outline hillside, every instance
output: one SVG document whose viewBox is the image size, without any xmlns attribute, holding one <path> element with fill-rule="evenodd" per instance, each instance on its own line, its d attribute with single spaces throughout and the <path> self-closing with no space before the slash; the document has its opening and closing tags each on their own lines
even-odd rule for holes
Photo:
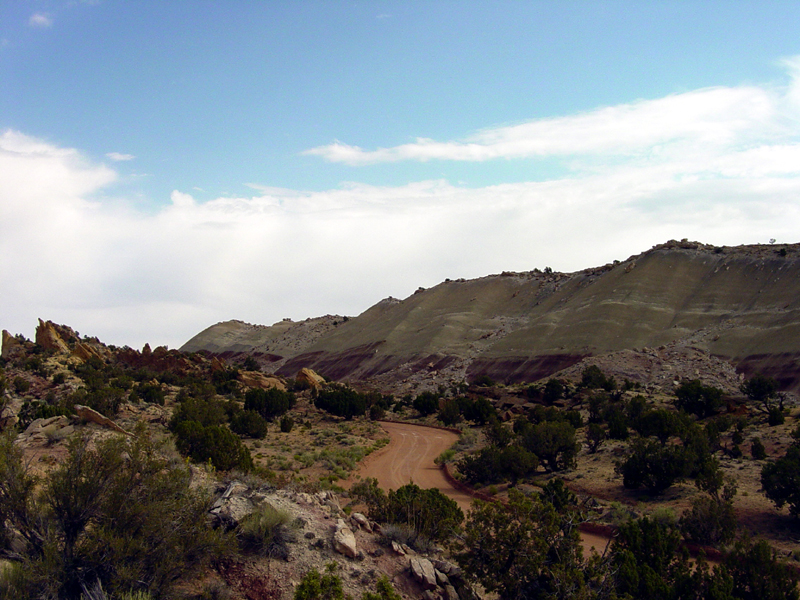
<svg viewBox="0 0 800 600">
<path fill-rule="evenodd" d="M 541 272 L 504 273 L 471 280 L 448 280 L 430 289 L 421 289 L 403 301 L 388 297 L 352 319 L 330 316 L 295 323 L 284 321 L 268 327 L 229 321 L 212 326 L 185 343 L 183 351 L 204 350 L 230 358 L 240 354 L 253 354 L 266 370 L 290 377 L 305 366 L 336 380 L 371 380 L 388 388 L 411 384 L 451 383 L 484 376 L 508 383 L 535 381 L 588 358 L 629 351 L 642 355 L 675 347 L 724 360 L 746 375 L 760 371 L 777 379 L 784 390 L 800 390 L 800 244 L 716 247 L 699 243 L 671 241 L 623 261 L 573 273 Z"/>
</svg>

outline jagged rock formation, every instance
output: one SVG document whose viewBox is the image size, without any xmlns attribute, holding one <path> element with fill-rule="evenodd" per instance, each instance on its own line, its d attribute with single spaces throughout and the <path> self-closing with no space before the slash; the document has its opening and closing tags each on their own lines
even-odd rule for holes
<svg viewBox="0 0 800 600">
<path fill-rule="evenodd" d="M 268 347 L 273 354 L 264 368 L 292 378 L 305 366 L 333 380 L 371 380 L 388 386 L 423 378 L 445 383 L 485 376 L 508 383 L 538 380 L 589 357 L 627 350 L 640 352 L 675 344 L 723 359 L 749 375 L 758 370 L 776 378 L 784 389 L 800 390 L 800 244 L 787 245 L 719 247 L 684 241 L 672 241 L 623 261 L 570 274 L 535 271 L 494 275 L 472 280 L 448 281 L 402 300 L 386 299 L 350 320 L 325 317 L 302 324 L 280 323 L 266 328 L 233 321 L 213 326 L 186 343 L 184 350 L 203 350 L 230 355 L 240 352 L 263 353 Z M 310 330 L 312 324 L 319 325 L 316 335 L 290 339 L 293 333 Z"/>
</svg>

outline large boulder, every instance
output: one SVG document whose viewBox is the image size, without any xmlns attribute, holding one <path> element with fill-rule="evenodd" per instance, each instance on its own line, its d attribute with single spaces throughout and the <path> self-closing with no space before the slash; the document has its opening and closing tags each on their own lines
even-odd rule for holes
<svg viewBox="0 0 800 600">
<path fill-rule="evenodd" d="M 256 371 L 241 371 L 239 376 L 240 381 L 246 386 L 252 388 L 258 388 L 266 390 L 276 388 L 282 391 L 286 391 L 286 386 L 282 379 L 278 377 L 266 374 Z"/>
<path fill-rule="evenodd" d="M 420 556 L 411 556 L 409 564 L 411 572 L 415 579 L 421 583 L 426 590 L 433 590 L 437 588 L 437 579 L 434 567 L 430 560 Z"/>
<path fill-rule="evenodd" d="M 228 486 L 220 498 L 217 499 L 209 512 L 217 519 L 218 523 L 222 525 L 227 529 L 231 529 L 235 527 L 248 515 L 254 511 L 255 507 L 254 503 L 246 496 L 250 489 L 246 485 L 238 481 L 233 481 Z"/>
<path fill-rule="evenodd" d="M 307 368 L 303 368 L 296 374 L 296 379 L 297 383 L 305 384 L 312 388 L 312 389 L 324 386 L 326 382 L 324 378 L 311 369 Z"/>
<path fill-rule="evenodd" d="M 355 536 L 353 532 L 347 525 L 343 519 L 338 519 L 335 527 L 333 539 L 333 546 L 336 551 L 350 558 L 356 558 L 358 555 Z"/>
<path fill-rule="evenodd" d="M 132 434 L 124 429 L 108 418 L 91 408 L 86 406 L 76 404 L 74 407 L 77 415 L 87 421 L 93 422 L 101 426 L 123 434 L 131 436 Z"/>
</svg>

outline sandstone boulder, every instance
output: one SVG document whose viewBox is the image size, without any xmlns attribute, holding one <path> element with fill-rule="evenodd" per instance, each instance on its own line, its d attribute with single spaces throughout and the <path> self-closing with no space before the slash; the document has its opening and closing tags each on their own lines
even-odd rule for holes
<svg viewBox="0 0 800 600">
<path fill-rule="evenodd" d="M 334 530 L 333 543 L 334 549 L 338 552 L 350 558 L 356 558 L 358 555 L 355 536 L 353 532 L 347 525 L 343 519 L 338 519 Z"/>
<path fill-rule="evenodd" d="M 89 407 L 75 404 L 75 408 L 77 415 L 86 420 L 121 433 L 131 436 L 132 434 L 115 423 L 115 422 Z"/>
<path fill-rule="evenodd" d="M 372 533 L 372 528 L 370 523 L 366 516 L 361 513 L 357 512 L 353 512 L 351 515 L 351 520 L 356 523 L 358 527 L 363 529 L 368 532 Z"/>
<path fill-rule="evenodd" d="M 252 388 L 258 388 L 266 390 L 274 388 L 278 389 L 282 391 L 286 391 L 286 386 L 282 379 L 278 377 L 262 373 L 258 371 L 241 371 L 239 375 L 240 381 L 246 386 Z"/>
<path fill-rule="evenodd" d="M 437 580 L 434 567 L 429 559 L 419 556 L 415 556 L 410 558 L 409 564 L 411 572 L 414 578 L 423 585 L 426 590 L 433 590 L 437 588 Z"/>
<path fill-rule="evenodd" d="M 296 381 L 299 383 L 304 383 L 313 388 L 318 388 L 325 385 L 325 379 L 310 368 L 302 368 L 296 376 Z"/>
</svg>

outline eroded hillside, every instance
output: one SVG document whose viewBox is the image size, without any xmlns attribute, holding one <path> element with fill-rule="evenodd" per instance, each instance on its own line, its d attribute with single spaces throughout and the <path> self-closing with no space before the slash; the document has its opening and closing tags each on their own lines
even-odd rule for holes
<svg viewBox="0 0 800 600">
<path fill-rule="evenodd" d="M 337 380 L 372 380 L 387 387 L 405 383 L 449 383 L 485 376 L 510 383 L 538 380 L 579 362 L 583 358 L 621 351 L 644 352 L 669 345 L 687 348 L 726 360 L 745 373 L 764 372 L 776 378 L 787 391 L 800 388 L 800 244 L 726 247 L 672 241 L 621 262 L 568 274 L 536 270 L 520 273 L 504 273 L 471 280 L 450 280 L 401 300 L 390 298 L 381 301 L 355 318 L 327 316 L 298 323 L 284 321 L 268 327 L 232 321 L 212 326 L 188 342 L 182 350 L 230 354 L 254 354 L 266 369 L 291 377 L 304 366 Z"/>
</svg>

